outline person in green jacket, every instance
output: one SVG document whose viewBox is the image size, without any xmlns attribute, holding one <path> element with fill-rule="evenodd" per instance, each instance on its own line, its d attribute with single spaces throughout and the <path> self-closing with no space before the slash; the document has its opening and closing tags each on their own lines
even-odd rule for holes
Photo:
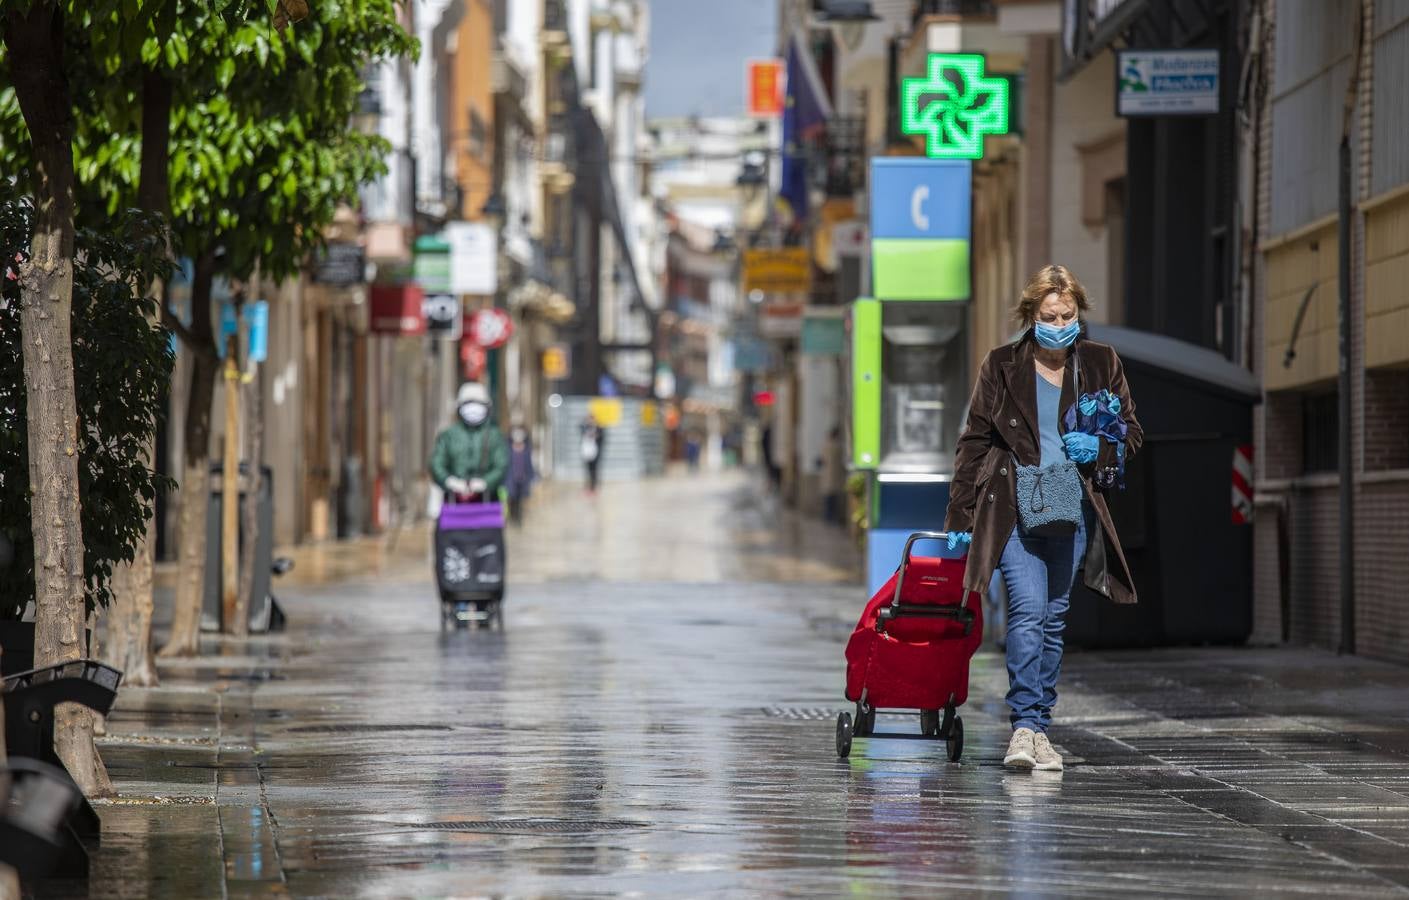
<svg viewBox="0 0 1409 900">
<path fill-rule="evenodd" d="M 492 502 L 497 498 L 507 472 L 509 456 L 507 444 L 502 432 L 490 421 L 491 403 L 487 389 L 480 383 L 468 382 L 461 386 L 457 396 L 457 421 L 438 435 L 430 461 L 430 471 L 435 483 L 445 491 L 449 502 Z"/>
</svg>

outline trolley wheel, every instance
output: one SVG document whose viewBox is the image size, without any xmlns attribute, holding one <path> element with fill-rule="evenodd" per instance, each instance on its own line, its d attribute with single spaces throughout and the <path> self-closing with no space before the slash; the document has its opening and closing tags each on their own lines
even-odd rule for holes
<svg viewBox="0 0 1409 900">
<path fill-rule="evenodd" d="M 959 716 L 955 716 L 946 742 L 948 759 L 952 762 L 958 762 L 962 756 L 964 734 L 962 718 Z"/>
<path fill-rule="evenodd" d="M 921 733 L 925 736 L 938 736 L 940 731 L 940 710 L 921 710 L 920 715 L 920 723 Z"/>
<path fill-rule="evenodd" d="M 836 728 L 836 749 L 838 757 L 844 759 L 848 757 L 851 749 L 853 730 L 851 713 L 841 712 L 838 717 Z"/>
</svg>

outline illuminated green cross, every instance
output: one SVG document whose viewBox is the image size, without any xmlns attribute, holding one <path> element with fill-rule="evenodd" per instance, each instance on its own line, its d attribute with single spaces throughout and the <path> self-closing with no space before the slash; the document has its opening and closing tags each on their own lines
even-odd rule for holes
<svg viewBox="0 0 1409 900">
<path fill-rule="evenodd" d="M 925 135 L 927 155 L 932 158 L 980 159 L 983 153 L 983 137 L 988 134 L 1006 134 L 1009 128 L 1009 100 L 1008 83 L 1005 79 L 984 77 L 984 57 L 976 54 L 929 54 L 926 77 L 901 79 L 901 127 L 904 134 Z"/>
</svg>

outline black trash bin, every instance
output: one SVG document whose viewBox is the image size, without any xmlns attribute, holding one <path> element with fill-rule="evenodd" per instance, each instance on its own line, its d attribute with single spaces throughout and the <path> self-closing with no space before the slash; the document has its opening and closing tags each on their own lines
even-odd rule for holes
<svg viewBox="0 0 1409 900">
<path fill-rule="evenodd" d="M 256 512 L 258 529 L 254 550 L 255 555 L 253 575 L 248 606 L 251 632 L 268 631 L 272 613 L 271 583 L 273 559 L 272 470 L 264 465 Z M 203 603 L 202 630 L 219 631 L 222 615 L 222 555 L 221 551 L 223 468 L 214 464 L 211 468 L 211 494 L 207 517 L 207 544 Z M 248 482 L 249 467 L 242 463 L 240 469 L 242 486 Z M 242 511 L 240 545 L 241 555 L 245 552 Z M 243 502 L 245 494 L 243 488 L 239 500 Z"/>
<path fill-rule="evenodd" d="M 363 514 L 364 498 L 362 467 L 361 458 L 347 457 L 343 460 L 340 470 L 340 478 L 336 496 L 337 510 L 337 537 L 343 539 L 358 536 L 364 532 Z"/>
<path fill-rule="evenodd" d="M 1260 387 L 1253 375 L 1214 351 L 1171 338 L 1113 326 L 1090 325 L 1091 338 L 1114 346 L 1122 360 L 1144 432 L 1144 446 L 1127 467 L 1125 492 L 1111 491 L 1106 495 L 1139 595 L 1138 605 L 1116 605 L 1079 584 L 1073 592 L 1065 633 L 1068 645 L 1094 648 L 1243 642 L 1252 631 L 1252 527 L 1234 523 L 1232 513 L 1232 475 L 1235 451 L 1252 441 L 1252 406 L 1260 400 Z"/>
</svg>

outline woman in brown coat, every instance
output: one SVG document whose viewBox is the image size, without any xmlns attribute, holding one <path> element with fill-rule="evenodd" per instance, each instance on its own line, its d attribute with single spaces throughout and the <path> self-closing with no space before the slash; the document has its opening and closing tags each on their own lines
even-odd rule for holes
<svg viewBox="0 0 1409 900">
<path fill-rule="evenodd" d="M 1016 343 L 995 348 L 984 359 L 970 403 L 968 422 L 959 442 L 945 525 L 952 546 L 970 543 L 965 589 L 986 592 L 995 567 L 1001 570 L 1009 597 L 1006 653 L 1010 687 L 1007 697 L 1013 734 L 1003 763 L 1014 767 L 1060 770 L 1063 762 L 1047 739 L 1063 648 L 1062 634 L 1072 586 L 1081 569 L 1087 586 L 1117 603 L 1135 603 L 1135 589 L 1103 496 L 1093 477 L 1106 483 L 1121 461 L 1138 451 L 1143 438 L 1120 360 L 1112 347 L 1087 339 L 1081 316 L 1090 308 L 1083 286 L 1065 267 L 1050 264 L 1031 278 L 1014 313 L 1027 330 Z M 1068 459 L 1078 463 L 1083 498 L 1075 532 L 1055 537 L 1025 533 L 1017 520 L 1017 466 L 1050 466 Z M 1078 401 L 1078 385 L 1082 396 L 1106 389 L 1116 398 L 1108 408 L 1126 424 L 1125 446 L 1062 426 L 1063 413 Z"/>
</svg>

